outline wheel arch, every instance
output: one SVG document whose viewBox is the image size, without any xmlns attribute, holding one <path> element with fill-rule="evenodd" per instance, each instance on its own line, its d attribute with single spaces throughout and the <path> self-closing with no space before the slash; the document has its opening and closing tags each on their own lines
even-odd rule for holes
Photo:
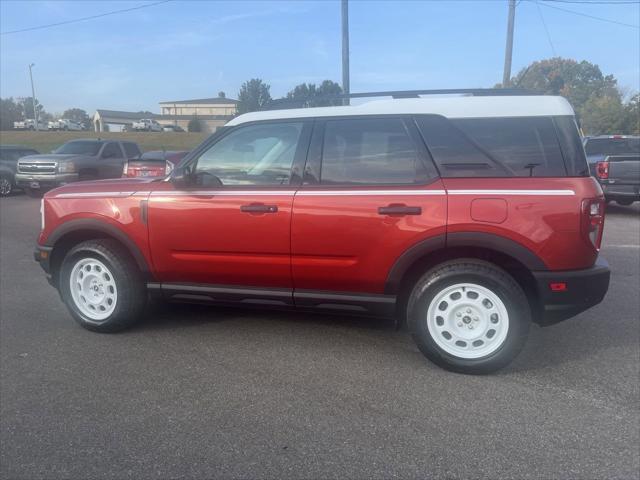
<svg viewBox="0 0 640 480">
<path fill-rule="evenodd" d="M 396 304 L 399 309 L 404 309 L 411 291 L 411 287 L 424 272 L 446 261 L 464 258 L 485 260 L 498 266 L 509 273 L 523 289 L 530 305 L 533 319 L 540 318 L 539 314 L 541 309 L 537 284 L 531 272 L 549 270 L 544 262 L 532 251 L 512 240 L 486 233 L 460 232 L 430 238 L 411 247 L 396 260 L 388 275 L 384 293 L 397 296 L 398 300 Z"/>
<path fill-rule="evenodd" d="M 81 219 L 70 221 L 60 226 L 50 234 L 44 245 L 52 248 L 50 260 L 50 270 L 53 281 L 57 282 L 57 273 L 67 252 L 77 244 L 87 240 L 109 238 L 118 242 L 131 256 L 147 281 L 152 277 L 148 262 L 135 242 L 125 233 L 116 227 L 102 221 L 93 219 Z"/>
</svg>

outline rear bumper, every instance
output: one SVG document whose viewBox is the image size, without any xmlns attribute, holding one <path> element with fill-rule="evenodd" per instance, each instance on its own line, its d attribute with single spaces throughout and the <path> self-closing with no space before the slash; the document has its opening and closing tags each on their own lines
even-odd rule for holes
<svg viewBox="0 0 640 480">
<path fill-rule="evenodd" d="M 604 258 L 598 257 L 595 264 L 589 269 L 569 271 L 556 271 L 532 272 L 536 281 L 542 312 L 538 322 L 542 325 L 550 325 L 572 317 L 596 305 L 602 301 L 608 289 L 610 277 L 610 267 Z M 566 290 L 560 291 L 553 291 L 549 285 L 553 283 L 566 283 Z"/>
<path fill-rule="evenodd" d="M 611 199 L 621 198 L 626 199 L 633 199 L 640 200 L 640 184 L 610 184 L 600 183 L 606 198 Z"/>
<path fill-rule="evenodd" d="M 63 174 L 34 174 L 16 173 L 15 178 L 16 185 L 22 188 L 47 189 L 56 187 L 79 180 L 79 176 L 77 173 Z"/>
</svg>

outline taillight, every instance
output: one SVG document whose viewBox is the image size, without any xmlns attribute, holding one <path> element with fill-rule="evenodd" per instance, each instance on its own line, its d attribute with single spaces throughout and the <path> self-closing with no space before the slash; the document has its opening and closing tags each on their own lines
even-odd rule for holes
<svg viewBox="0 0 640 480">
<path fill-rule="evenodd" d="M 124 177 L 128 176 L 128 162 L 125 162 L 123 166 L 122 176 Z"/>
<path fill-rule="evenodd" d="M 590 199 L 584 199 L 582 202 L 582 210 L 581 231 L 585 238 L 587 238 L 597 251 L 599 251 L 601 244 L 604 226 L 604 218 L 605 202 L 603 198 L 594 198 Z"/>
<path fill-rule="evenodd" d="M 609 162 L 607 161 L 599 161 L 596 165 L 596 176 L 600 179 L 608 179 L 609 177 Z"/>
</svg>

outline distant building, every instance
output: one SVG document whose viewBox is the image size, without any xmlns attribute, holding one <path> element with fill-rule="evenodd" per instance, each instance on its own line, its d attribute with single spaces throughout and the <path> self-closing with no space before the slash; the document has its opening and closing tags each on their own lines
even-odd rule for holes
<svg viewBox="0 0 640 480">
<path fill-rule="evenodd" d="M 203 132 L 213 132 L 219 127 L 224 125 L 236 115 L 238 100 L 222 97 L 211 98 L 160 102 L 161 114 L 154 114 L 147 112 L 129 112 L 98 109 L 94 115 L 93 120 L 95 131 L 105 131 L 105 125 L 112 125 L 129 126 L 133 123 L 143 118 L 152 118 L 162 125 L 178 125 L 186 131 L 191 120 L 195 118 L 200 122 Z"/>
</svg>

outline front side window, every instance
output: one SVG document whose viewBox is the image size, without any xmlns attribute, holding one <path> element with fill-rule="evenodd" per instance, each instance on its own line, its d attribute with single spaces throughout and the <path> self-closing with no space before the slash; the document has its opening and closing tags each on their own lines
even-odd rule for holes
<svg viewBox="0 0 640 480">
<path fill-rule="evenodd" d="M 420 117 L 417 121 L 429 149 L 443 177 L 566 177 L 567 173 L 564 161 L 552 119 L 547 117 L 489 118 L 449 119 L 436 115 Z"/>
<path fill-rule="evenodd" d="M 195 175 L 211 175 L 217 177 L 223 185 L 285 185 L 289 184 L 293 164 L 303 126 L 302 122 L 289 122 L 285 123 L 268 123 L 243 127 L 231 132 L 214 144 L 198 158 L 195 171 Z"/>
<path fill-rule="evenodd" d="M 423 167 L 414 143 L 408 132 L 402 119 L 390 118 L 388 119 L 360 119 L 330 120 L 326 122 L 323 146 L 321 174 L 321 183 L 326 184 L 413 184 L 423 182 L 425 178 Z"/>
<path fill-rule="evenodd" d="M 105 147 L 102 153 L 102 157 L 106 159 L 111 158 L 121 158 L 122 156 L 120 149 L 118 145 L 118 144 L 111 142 L 113 143 L 108 143 Z"/>
</svg>

